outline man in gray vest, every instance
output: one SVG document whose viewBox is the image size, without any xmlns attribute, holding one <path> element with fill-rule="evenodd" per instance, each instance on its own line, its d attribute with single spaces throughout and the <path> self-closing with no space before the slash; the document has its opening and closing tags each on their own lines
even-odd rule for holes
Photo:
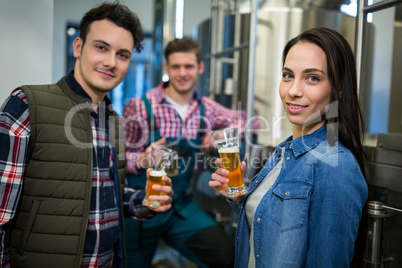
<svg viewBox="0 0 402 268">
<path fill-rule="evenodd" d="M 152 211 L 141 204 L 145 192 L 125 188 L 125 142 L 120 117 L 112 110 L 110 100 L 105 95 L 122 81 L 129 67 L 131 55 L 134 49 L 138 52 L 142 49 L 143 32 L 139 18 L 126 7 L 117 3 L 105 3 L 85 13 L 80 24 L 80 36 L 73 41 L 73 50 L 76 61 L 74 70 L 55 84 L 22 86 L 13 91 L 0 110 L 0 267 L 124 267 L 125 260 L 123 215 L 141 220 L 154 217 L 156 213 L 170 210 L 172 191 L 170 178 L 164 177 L 165 186 L 154 186 L 155 190 L 163 191 L 167 195 L 151 196 L 151 199 L 161 201 L 162 205 Z"/>
</svg>

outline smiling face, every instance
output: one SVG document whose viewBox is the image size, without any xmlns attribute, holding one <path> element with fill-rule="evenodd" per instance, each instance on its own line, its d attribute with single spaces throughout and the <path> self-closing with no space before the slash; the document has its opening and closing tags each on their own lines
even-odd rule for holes
<svg viewBox="0 0 402 268">
<path fill-rule="evenodd" d="M 196 54 L 193 52 L 176 52 L 169 55 L 167 61 L 165 65 L 165 70 L 169 76 L 169 87 L 173 88 L 177 93 L 182 94 L 187 94 L 195 91 L 198 76 L 202 74 L 204 70 L 204 65 L 202 61 L 198 63 Z"/>
<path fill-rule="evenodd" d="M 312 43 L 306 42 L 299 42 L 292 47 L 287 55 L 282 71 L 282 79 L 280 83 L 279 93 L 281 98 L 289 120 L 294 126 L 294 130 L 293 137 L 294 139 L 303 135 L 310 134 L 325 124 L 321 117 L 325 112 L 325 107 L 330 103 L 331 85 L 327 71 L 327 64 L 326 55 L 320 47 Z"/>
<path fill-rule="evenodd" d="M 92 98 L 93 102 L 101 101 L 105 97 L 106 93 L 115 88 L 124 78 L 130 63 L 130 59 L 134 46 L 134 41 L 133 36 L 130 31 L 118 26 L 107 19 L 95 21 L 90 25 L 89 31 L 84 45 L 81 38 L 76 38 L 73 43 L 74 53 L 76 60 L 74 75 L 77 81 L 88 94 Z"/>
</svg>

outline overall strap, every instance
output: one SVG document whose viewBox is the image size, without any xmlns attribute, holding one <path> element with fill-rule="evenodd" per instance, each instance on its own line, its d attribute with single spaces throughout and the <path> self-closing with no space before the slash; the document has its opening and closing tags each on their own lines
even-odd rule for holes
<svg viewBox="0 0 402 268">
<path fill-rule="evenodd" d="M 202 137 L 205 133 L 205 131 L 199 131 L 205 129 L 205 122 L 204 118 L 205 114 L 205 105 L 200 101 L 199 100 L 200 114 L 200 122 L 199 129 L 197 137 L 197 141 L 199 141 L 201 145 Z"/>
<path fill-rule="evenodd" d="M 148 145 L 155 141 L 160 139 L 162 138 L 160 134 L 158 127 L 157 129 L 156 118 L 152 110 L 152 106 L 147 97 L 145 96 L 147 95 L 143 95 L 142 98 L 143 101 L 146 109 L 147 115 L 147 121 L 149 129 L 149 133 L 150 135 Z M 151 141 L 151 139 L 153 136 L 155 140 Z M 151 132 L 155 132 L 154 133 L 152 136 Z"/>
<path fill-rule="evenodd" d="M 149 119 L 152 115 L 153 117 L 152 109 L 151 105 L 147 97 L 145 96 L 147 95 L 143 95 L 142 98 L 143 102 L 144 102 L 148 117 Z"/>
</svg>

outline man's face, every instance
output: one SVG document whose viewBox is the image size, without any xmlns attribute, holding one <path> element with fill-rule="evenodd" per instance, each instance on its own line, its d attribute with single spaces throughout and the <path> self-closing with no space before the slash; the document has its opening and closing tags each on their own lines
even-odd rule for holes
<svg viewBox="0 0 402 268">
<path fill-rule="evenodd" d="M 169 84 L 174 90 L 180 94 L 184 94 L 195 90 L 197 81 L 199 75 L 203 73 L 204 69 L 204 64 L 202 61 L 198 64 L 196 54 L 193 52 L 175 52 L 175 53 L 170 54 L 165 65 L 165 70 L 169 77 Z"/>
<path fill-rule="evenodd" d="M 89 26 L 89 31 L 84 45 L 81 38 L 76 38 L 73 43 L 74 53 L 74 57 L 77 59 L 75 67 L 74 75 L 77 81 L 90 96 L 96 95 L 102 98 L 110 91 L 116 87 L 124 78 L 129 66 L 131 56 L 134 46 L 133 36 L 130 31 L 118 26 L 107 19 L 95 21 Z"/>
</svg>

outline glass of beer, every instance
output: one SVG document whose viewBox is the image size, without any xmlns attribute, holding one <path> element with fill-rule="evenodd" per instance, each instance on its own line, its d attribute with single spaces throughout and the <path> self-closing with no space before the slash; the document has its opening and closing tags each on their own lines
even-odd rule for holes
<svg viewBox="0 0 402 268">
<path fill-rule="evenodd" d="M 158 208 L 160 205 L 159 201 L 154 201 L 149 199 L 149 196 L 154 195 L 161 195 L 161 192 L 152 189 L 152 186 L 156 184 L 159 185 L 163 185 L 162 177 L 167 175 L 166 171 L 172 163 L 172 159 L 173 151 L 167 148 L 159 146 L 154 146 L 156 147 L 152 147 L 151 156 L 151 166 L 153 170 L 151 171 L 146 183 L 146 193 L 144 198 L 142 202 L 143 205 L 153 208 Z"/>
<path fill-rule="evenodd" d="M 172 177 L 174 177 L 178 175 L 179 173 L 179 162 L 178 153 L 176 151 L 172 150 L 172 162 L 167 171 L 167 176 Z"/>
<path fill-rule="evenodd" d="M 227 177 L 229 180 L 228 187 L 229 185 L 228 197 L 234 197 L 243 195 L 248 192 L 246 187 L 244 184 L 240 166 L 239 134 L 238 128 L 230 128 L 226 129 L 215 131 L 211 133 L 214 142 L 217 147 L 219 155 L 222 160 L 222 167 L 230 172 Z"/>
</svg>

